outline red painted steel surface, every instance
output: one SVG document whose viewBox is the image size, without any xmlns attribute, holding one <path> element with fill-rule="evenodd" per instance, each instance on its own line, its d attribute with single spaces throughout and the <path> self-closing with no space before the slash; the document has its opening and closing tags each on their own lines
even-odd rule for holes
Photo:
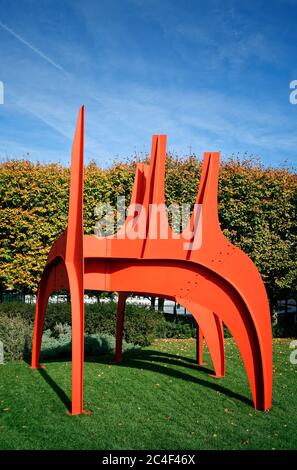
<svg viewBox="0 0 297 470">
<path fill-rule="evenodd" d="M 200 184 L 196 202 L 202 206 L 202 214 L 198 226 L 193 213 L 188 226 L 179 239 L 174 238 L 167 219 L 164 192 L 164 183 L 166 148 L 166 135 L 153 135 L 150 165 L 137 164 L 135 179 L 130 204 L 141 204 L 143 209 L 139 217 L 146 221 L 146 230 L 143 238 L 133 238 L 135 212 L 132 208 L 123 227 L 115 235 L 101 238 L 83 233 L 83 204 L 84 108 L 80 109 L 72 151 L 69 211 L 67 228 L 52 246 L 39 286 L 36 310 L 32 355 L 32 368 L 38 368 L 44 319 L 48 298 L 55 290 L 68 289 L 71 295 L 72 331 L 72 415 L 83 413 L 83 367 L 84 357 L 83 346 L 84 324 L 84 289 L 119 292 L 115 361 L 121 361 L 125 303 L 127 295 L 132 292 L 175 300 L 190 311 L 199 325 L 197 344 L 197 363 L 202 364 L 202 338 L 207 343 L 217 377 L 223 377 L 225 369 L 223 323 L 227 326 L 238 345 L 247 373 L 255 408 L 259 410 L 266 410 L 271 407 L 272 395 L 272 336 L 269 306 L 264 284 L 253 262 L 239 249 L 231 244 L 222 233 L 218 218 L 217 196 L 219 163 L 219 153 L 213 152 L 205 153 Z M 150 204 L 159 204 L 159 222 L 154 233 L 149 232 L 152 226 L 151 215 L 148 210 Z M 161 238 L 159 234 L 161 219 L 167 228 L 169 235 L 168 239 Z M 191 241 L 200 248 L 185 247 L 189 242 L 187 235 L 190 229 L 194 234 Z M 123 236 L 124 229 L 129 236 Z"/>
</svg>

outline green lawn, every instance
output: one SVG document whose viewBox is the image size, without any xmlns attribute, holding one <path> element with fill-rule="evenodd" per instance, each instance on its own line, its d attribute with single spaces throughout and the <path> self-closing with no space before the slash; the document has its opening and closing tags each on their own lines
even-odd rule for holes
<svg viewBox="0 0 297 470">
<path fill-rule="evenodd" d="M 250 402 L 250 393 L 245 373 L 236 348 L 232 340 L 226 340 L 227 374 L 222 380 L 208 376 L 210 369 L 198 367 L 193 360 L 195 348 L 194 340 L 158 340 L 151 346 L 140 351 L 129 352 L 121 366 L 111 364 L 111 356 L 100 357 L 85 364 L 85 407 L 93 412 L 90 416 L 68 416 L 65 412 L 69 399 L 71 362 L 49 362 L 45 371 L 31 370 L 25 362 L 0 364 L 0 449 L 190 449 L 297 449 L 297 444 L 297 366 L 289 363 L 289 340 L 274 340 L 274 400 L 272 409 L 265 413 L 255 411 Z M 208 353 L 205 360 L 211 365 Z"/>
</svg>

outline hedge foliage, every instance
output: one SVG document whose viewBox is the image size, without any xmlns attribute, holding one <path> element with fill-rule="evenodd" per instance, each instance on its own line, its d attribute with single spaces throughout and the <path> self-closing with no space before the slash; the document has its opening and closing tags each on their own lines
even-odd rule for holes
<svg viewBox="0 0 297 470">
<path fill-rule="evenodd" d="M 129 345 L 147 346 L 156 338 L 188 338 L 195 335 L 195 327 L 191 319 L 177 319 L 174 315 L 170 315 L 170 322 L 162 313 L 152 311 L 147 308 L 128 304 L 126 309 L 124 335 L 125 346 L 127 350 Z M 31 304 L 9 302 L 0 304 L 0 339 L 4 345 L 5 359 L 21 359 L 25 353 L 30 351 L 35 313 L 35 305 Z M 107 303 L 85 304 L 85 355 L 94 355 L 112 350 L 114 343 L 117 304 L 113 302 Z M 43 349 L 46 357 L 53 357 L 66 356 L 70 354 L 71 326 L 70 304 L 63 303 L 59 304 L 48 304 L 44 327 L 44 340 Z"/>
<path fill-rule="evenodd" d="M 65 325 L 57 324 L 54 330 L 55 331 L 47 330 L 43 333 L 41 355 L 41 360 L 64 358 L 71 358 L 72 354 L 72 330 L 70 325 L 66 324 Z M 85 357 L 94 357 L 113 352 L 115 351 L 115 339 L 113 336 L 105 334 L 85 334 L 84 339 L 84 351 Z M 123 352 L 139 349 L 141 347 L 123 341 Z M 31 349 L 30 347 L 25 351 L 25 355 L 30 358 Z"/>
<path fill-rule="evenodd" d="M 32 325 L 20 316 L 11 317 L 0 316 L 0 336 L 4 349 L 4 357 L 5 361 L 26 359 L 30 360 L 31 356 L 32 338 Z M 72 348 L 72 333 L 70 324 L 56 324 L 53 330 L 48 329 L 44 331 L 42 339 L 41 360 L 64 358 L 71 358 Z M 115 351 L 115 337 L 110 335 L 97 333 L 95 334 L 85 334 L 85 342 L 84 351 L 85 357 L 98 356 Z M 140 348 L 140 346 L 123 341 L 123 352 Z"/>
<path fill-rule="evenodd" d="M 193 318 L 155 312 L 146 308 L 127 304 L 124 332 L 123 350 L 125 351 L 148 345 L 156 338 L 193 338 L 196 334 L 196 327 Z M 26 357 L 30 358 L 32 340 L 35 305 L 15 302 L 0 304 L 0 339 L 3 343 L 5 360 L 18 360 Z M 114 350 L 115 342 L 116 308 L 116 302 L 85 305 L 85 357 L 98 356 Z M 70 304 L 63 303 L 48 305 L 46 314 L 42 344 L 42 359 L 66 358 L 71 356 L 71 339 Z M 279 322 L 273 326 L 273 337 L 280 337 L 297 336 L 296 325 L 289 325 L 285 323 Z M 225 326 L 224 338 L 230 337 L 230 333 Z"/>
<path fill-rule="evenodd" d="M 257 162 L 232 159 L 221 165 L 219 184 L 219 212 L 221 225 L 227 237 L 235 244 L 244 250 L 255 262 L 263 277 L 272 306 L 278 298 L 294 297 L 297 283 L 296 249 L 297 223 L 296 211 L 297 193 L 297 183 L 295 174 L 286 169 L 262 168 Z M 69 169 L 55 164 L 34 164 L 27 161 L 19 161 L 12 160 L 0 164 L 0 289 L 14 289 L 26 293 L 36 292 L 38 282 L 51 245 L 58 235 L 65 229 L 67 221 L 69 180 Z M 108 169 L 102 169 L 92 163 L 85 168 L 84 208 L 85 232 L 89 234 L 93 233 L 95 223 L 94 208 L 100 201 L 115 204 L 117 196 L 125 196 L 129 200 L 135 169 L 135 161 L 117 163 Z M 166 180 L 166 204 L 194 203 L 201 170 L 201 162 L 194 156 L 182 159 L 169 155 L 167 159 Z"/>
<path fill-rule="evenodd" d="M 3 345 L 4 356 L 5 360 L 18 360 L 23 358 L 31 342 L 32 334 L 32 324 L 27 321 L 20 315 L 17 314 L 13 316 L 0 315 L 0 339 Z"/>
</svg>

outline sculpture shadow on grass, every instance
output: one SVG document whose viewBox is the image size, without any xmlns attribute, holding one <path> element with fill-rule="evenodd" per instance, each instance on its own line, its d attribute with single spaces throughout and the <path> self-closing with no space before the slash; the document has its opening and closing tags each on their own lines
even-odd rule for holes
<svg viewBox="0 0 297 470">
<path fill-rule="evenodd" d="M 70 399 L 64 391 L 50 375 L 45 369 L 41 368 L 37 370 L 43 378 L 56 394 L 58 397 L 64 404 L 68 411 L 72 410 L 71 409 L 71 401 Z"/>
<path fill-rule="evenodd" d="M 114 363 L 114 355 L 109 352 L 102 355 L 88 356 L 85 358 L 85 362 L 104 364 L 109 364 L 113 363 L 114 367 L 120 367 L 151 371 L 152 372 L 165 375 L 169 377 L 190 382 L 197 385 L 209 388 L 209 389 L 246 404 L 250 406 L 253 402 L 249 398 L 231 390 L 217 381 L 220 379 L 205 379 L 193 374 L 193 372 L 208 374 L 212 374 L 213 370 L 206 367 L 198 366 L 194 359 L 184 356 L 177 356 L 173 354 L 147 349 L 143 350 L 127 351 L 123 356 L 123 362 L 119 363 Z M 39 373 L 69 410 L 71 407 L 71 400 L 57 382 L 51 376 L 46 369 L 38 369 Z M 46 359 L 46 362 L 50 363 L 63 362 L 71 360 L 71 356 Z M 185 369 L 180 371 L 174 367 L 181 366 Z"/>
</svg>

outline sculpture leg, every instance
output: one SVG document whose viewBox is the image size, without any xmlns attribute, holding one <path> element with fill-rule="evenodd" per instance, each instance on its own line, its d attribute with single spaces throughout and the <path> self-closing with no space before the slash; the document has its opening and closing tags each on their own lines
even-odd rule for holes
<svg viewBox="0 0 297 470">
<path fill-rule="evenodd" d="M 196 323 L 196 358 L 197 364 L 201 366 L 204 365 L 203 360 L 203 333 L 198 323 Z"/>
<path fill-rule="evenodd" d="M 117 310 L 117 314 L 116 335 L 115 360 L 115 362 L 119 363 L 122 362 L 122 351 L 123 333 L 124 325 L 125 309 L 126 301 L 128 294 L 124 293 L 119 293 L 118 305 Z"/>
<path fill-rule="evenodd" d="M 44 323 L 45 314 L 48 301 L 48 299 L 53 290 L 53 285 L 52 287 L 51 282 L 50 270 L 46 269 L 43 273 L 40 281 L 38 291 L 36 303 L 36 308 L 34 328 L 33 338 L 32 345 L 32 352 L 31 367 L 34 369 L 40 368 L 40 364 L 39 364 Z"/>
<path fill-rule="evenodd" d="M 69 287 L 68 278 L 64 262 L 57 258 L 53 263 L 47 265 L 43 273 L 39 284 L 36 305 L 36 309 L 32 347 L 32 351 L 31 368 L 40 368 L 39 362 L 45 315 L 49 296 L 54 292 L 61 289 L 68 289 Z"/>
<path fill-rule="evenodd" d="M 80 283 L 75 267 L 70 262 L 67 267 L 69 282 L 71 301 L 72 331 L 72 403 L 71 414 L 75 415 L 83 413 L 83 376 L 84 354 L 84 292 L 83 287 Z"/>
<path fill-rule="evenodd" d="M 216 324 L 216 329 L 217 339 L 220 350 L 220 359 L 217 361 L 217 365 L 215 369 L 215 377 L 220 378 L 218 377 L 223 377 L 225 374 L 225 361 L 224 340 L 224 332 L 223 323 L 219 317 L 214 312 L 213 316 Z"/>
<path fill-rule="evenodd" d="M 197 360 L 198 364 L 203 365 L 202 358 L 203 336 L 206 343 L 210 354 L 215 372 L 215 377 L 219 378 L 224 376 L 225 372 L 224 336 L 222 323 L 218 316 L 203 306 L 192 303 L 191 312 L 195 319 L 196 319 L 200 334 L 196 341 Z"/>
<path fill-rule="evenodd" d="M 266 399 L 264 386 L 265 382 L 265 378 L 263 370 L 264 363 L 259 341 L 259 337 L 257 331 L 247 310 L 243 313 L 244 305 L 239 306 L 232 302 L 232 297 L 226 297 L 217 292 L 218 309 L 220 312 L 220 316 L 228 328 L 235 340 L 239 349 L 246 369 L 250 384 L 255 408 L 258 410 L 267 410 L 271 405 L 271 391 L 269 388 Z M 194 313 L 197 304 L 188 301 L 187 308 Z M 204 301 L 202 293 L 201 294 L 199 300 Z M 198 319 L 200 324 L 201 326 L 201 320 Z M 269 365 L 271 365 L 271 360 Z"/>
</svg>

